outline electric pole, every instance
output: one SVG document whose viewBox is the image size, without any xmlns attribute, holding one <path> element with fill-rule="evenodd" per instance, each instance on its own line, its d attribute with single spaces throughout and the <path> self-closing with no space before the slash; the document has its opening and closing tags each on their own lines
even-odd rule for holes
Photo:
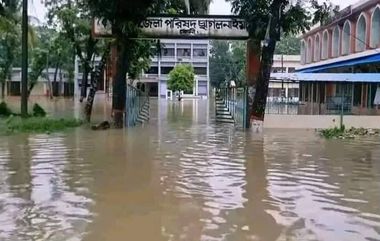
<svg viewBox="0 0 380 241">
<path fill-rule="evenodd" d="M 22 19 L 22 68 L 21 89 L 21 115 L 23 118 L 27 117 L 28 113 L 28 80 L 28 26 L 28 0 L 23 0 Z"/>
</svg>

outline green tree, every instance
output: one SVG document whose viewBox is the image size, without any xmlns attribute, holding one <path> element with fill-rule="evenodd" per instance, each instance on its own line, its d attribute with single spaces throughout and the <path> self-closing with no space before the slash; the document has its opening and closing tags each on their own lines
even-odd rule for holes
<svg viewBox="0 0 380 241">
<path fill-rule="evenodd" d="M 232 68 L 231 73 L 231 80 L 233 80 L 238 84 L 236 85 L 241 86 L 245 83 L 246 77 L 246 42 L 238 41 L 233 41 L 231 44 L 232 59 L 232 63 L 231 68 Z"/>
<path fill-rule="evenodd" d="M 38 80 L 41 76 L 43 71 L 46 67 L 46 62 L 48 51 L 40 48 L 39 47 L 35 49 L 34 49 L 32 53 L 31 60 L 32 58 L 30 69 L 30 71 L 28 75 L 28 99 L 31 93 L 31 92 L 36 84 L 37 84 Z"/>
<path fill-rule="evenodd" d="M 279 42 L 278 42 L 275 50 L 275 54 L 292 55 L 299 55 L 300 53 L 300 42 L 298 38 L 296 36 L 292 35 L 286 35 L 288 36 L 283 36 Z"/>
<path fill-rule="evenodd" d="M 210 82 L 212 86 L 216 87 L 220 87 L 220 86 L 223 82 L 228 81 L 227 73 L 229 73 L 228 68 L 230 65 L 231 61 L 229 53 L 229 42 L 227 41 L 222 41 L 216 40 L 211 43 L 212 47 L 210 53 Z"/>
<path fill-rule="evenodd" d="M 250 94 L 248 99 L 250 108 L 249 111 L 250 119 L 264 120 L 265 109 L 266 105 L 271 68 L 273 63 L 273 57 L 275 50 L 277 41 L 280 41 L 281 31 L 285 34 L 295 34 L 309 29 L 312 24 L 325 21 L 330 15 L 325 12 L 331 12 L 334 7 L 330 4 L 325 4 L 319 5 L 316 0 L 301 0 L 296 2 L 285 0 L 275 0 L 271 1 L 263 0 L 228 0 L 232 5 L 232 12 L 247 20 L 247 26 L 249 34 L 249 48 L 248 57 L 252 61 L 248 75 L 247 82 Z"/>
<path fill-rule="evenodd" d="M 47 58 L 49 68 L 54 68 L 53 86 L 57 86 L 58 75 L 58 71 L 64 71 L 67 75 L 68 81 L 72 82 L 74 77 L 74 67 L 75 49 L 71 47 L 73 46 L 66 44 L 70 41 L 65 34 L 52 30 L 48 31 L 49 38 L 47 38 L 50 42 L 43 42 L 42 44 L 48 50 L 48 54 Z M 58 96 L 58 88 L 50 88 L 50 93 L 54 96 Z M 51 77 L 47 76 L 49 84 L 50 86 L 50 78 Z"/>
<path fill-rule="evenodd" d="M 220 87 L 224 83 L 234 80 L 239 86 L 243 85 L 245 81 L 246 57 L 246 47 L 245 42 L 239 41 L 224 41 L 216 40 L 211 43 L 212 47 L 211 49 L 210 64 L 210 81 L 212 85 L 216 87 Z"/>
<path fill-rule="evenodd" d="M 19 18 L 19 1 L 4 1 L 1 6 L 0 25 L 0 32 L 2 33 L 0 37 L 0 75 L 1 93 L 1 97 L 4 98 L 5 94 L 5 88 L 6 80 L 11 78 L 11 74 L 12 68 L 14 64 L 16 52 L 19 51 L 20 40 L 20 31 L 18 30 Z"/>
<path fill-rule="evenodd" d="M 171 70 L 169 74 L 168 85 L 168 89 L 173 91 L 174 92 L 179 91 L 177 92 L 185 91 L 183 92 L 188 92 L 193 90 L 195 74 L 194 75 L 194 70 L 192 66 L 188 64 L 177 64 L 172 71 Z M 180 94 L 179 97 L 180 99 Z"/>
<path fill-rule="evenodd" d="M 98 44 L 99 40 L 93 38 L 92 33 L 92 23 L 93 17 L 88 6 L 85 5 L 85 0 L 46 0 L 45 4 L 48 9 L 48 15 L 49 23 L 52 27 L 57 29 L 61 28 L 61 34 L 65 36 L 66 41 L 70 42 L 73 47 L 75 53 L 78 57 L 83 70 L 81 94 L 80 102 L 87 97 L 87 88 L 89 76 L 94 69 L 93 62 L 95 56 L 99 56 L 105 50 L 98 47 L 103 46 Z"/>
<path fill-rule="evenodd" d="M 148 41 L 136 40 L 131 40 L 129 45 L 128 58 L 128 59 L 130 63 L 128 69 L 128 75 L 131 80 L 136 80 L 140 78 L 142 73 L 146 71 L 150 68 L 151 58 L 153 56 L 153 52 L 151 51 L 147 51 L 147 49 L 149 50 L 153 46 L 152 42 Z"/>
<path fill-rule="evenodd" d="M 125 96 L 126 82 L 125 80 L 126 74 L 130 68 L 131 64 L 130 56 L 134 56 L 128 51 L 133 51 L 137 48 L 130 48 L 130 45 L 135 44 L 134 40 L 140 36 L 139 23 L 151 14 L 157 14 L 165 12 L 168 12 L 167 6 L 175 7 L 169 11 L 177 13 L 183 13 L 183 5 L 176 0 L 142 0 L 138 1 L 132 0 L 84 0 L 84 1 L 91 11 L 93 15 L 100 19 L 102 19 L 104 24 L 108 23 L 112 25 L 112 29 L 115 40 L 114 46 L 117 54 L 116 63 L 116 72 L 113 81 L 113 98 L 112 102 L 114 121 L 115 127 L 120 128 L 123 126 L 123 115 L 125 107 Z M 150 52 L 150 47 L 145 50 Z"/>
<path fill-rule="evenodd" d="M 80 102 L 86 98 L 87 102 L 84 111 L 85 119 L 90 121 L 93 103 L 95 97 L 97 85 L 102 75 L 99 71 L 103 71 L 105 64 L 108 60 L 109 56 L 109 44 L 110 40 L 103 40 L 95 39 L 92 34 L 92 23 L 94 15 L 86 0 L 47 0 L 46 5 L 49 10 L 48 16 L 51 24 L 56 27 L 61 26 L 62 30 L 60 36 L 57 40 L 54 48 L 57 52 L 55 59 L 56 70 L 63 69 L 69 74 L 69 81 L 74 78 L 74 56 L 71 57 L 71 61 L 65 61 L 67 54 L 73 52 L 78 56 L 82 72 L 81 95 Z M 65 48 L 67 42 L 71 43 L 73 47 L 68 53 Z M 102 56 L 102 63 L 95 63 L 95 57 Z M 91 76 L 89 95 L 87 97 L 87 89 L 90 76 Z M 54 81 L 55 83 L 56 75 L 55 73 Z"/>
<path fill-rule="evenodd" d="M 85 0 L 86 5 L 91 9 L 92 15 L 104 21 L 104 24 L 109 23 L 112 25 L 112 29 L 115 40 L 114 46 L 117 54 L 116 61 L 116 72 L 113 81 L 113 97 L 112 104 L 115 128 L 122 128 L 123 124 L 123 115 L 125 107 L 126 87 L 126 82 L 125 78 L 129 68 L 130 63 L 127 58 L 131 56 L 128 52 L 129 48 L 128 44 L 133 44 L 135 40 L 132 39 L 138 37 L 139 33 L 138 24 L 144 19 L 155 9 L 159 9 L 159 1 L 155 0 L 145 0 L 137 1 L 127 0 L 123 1 L 119 0 Z"/>
<path fill-rule="evenodd" d="M 6 81 L 10 79 L 13 65 L 14 65 L 15 57 L 18 51 L 20 51 L 19 46 L 20 43 L 19 38 L 19 33 L 15 27 L 18 26 L 14 23 L 8 22 L 6 27 L 9 28 L 0 38 L 0 73 L 1 93 L 1 97 L 4 98 L 5 94 L 5 87 Z"/>
<path fill-rule="evenodd" d="M 85 108 L 85 117 L 87 122 L 90 122 L 91 118 L 92 109 L 95 96 L 97 89 L 98 81 L 100 80 L 104 70 L 105 69 L 108 58 L 109 58 L 110 44 L 105 48 L 100 63 L 96 66 L 91 76 L 91 86 L 87 100 Z"/>
<path fill-rule="evenodd" d="M 2 13 L 0 16 L 0 31 L 2 34 L 0 37 L 0 75 L 1 93 L 1 97 L 4 98 L 5 94 L 5 86 L 7 80 L 11 80 L 11 76 L 13 67 L 17 66 L 21 66 L 21 23 L 20 4 L 20 0 L 6 0 L 2 5 Z M 30 48 L 30 53 L 36 44 L 36 39 L 35 28 L 32 26 L 28 26 L 28 44 Z"/>
</svg>

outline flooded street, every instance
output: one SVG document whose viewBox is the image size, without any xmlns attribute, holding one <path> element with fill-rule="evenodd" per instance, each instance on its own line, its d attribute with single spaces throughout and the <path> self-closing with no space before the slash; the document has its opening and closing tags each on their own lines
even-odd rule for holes
<svg viewBox="0 0 380 241">
<path fill-rule="evenodd" d="M 181 102 L 152 101 L 150 122 L 144 126 L 125 130 L 92 131 L 84 127 L 67 132 L 50 135 L 40 134 L 26 134 L 0 138 L 0 240 L 60 240 L 117 241 L 121 240 L 142 241 L 254 240 L 273 241 L 297 240 L 304 241 L 318 240 L 371 241 L 380 240 L 380 140 L 371 138 L 355 140 L 323 140 L 312 131 L 305 130 L 265 129 L 263 134 L 240 131 L 229 125 L 215 123 L 213 105 L 205 100 L 188 100 Z M 75 106 L 71 99 L 46 108 L 60 115 L 74 115 Z M 98 103 L 95 109 L 96 120 L 103 120 L 109 113 L 109 108 Z"/>
</svg>

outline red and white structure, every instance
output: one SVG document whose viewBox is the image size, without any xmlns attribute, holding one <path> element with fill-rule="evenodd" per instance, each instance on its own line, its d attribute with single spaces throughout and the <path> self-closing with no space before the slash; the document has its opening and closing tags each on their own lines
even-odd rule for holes
<svg viewBox="0 0 380 241">
<path fill-rule="evenodd" d="M 302 36 L 301 43 L 301 70 L 329 64 L 335 62 L 345 61 L 351 59 L 358 58 L 376 53 L 380 53 L 380 0 L 367 0 L 361 1 L 342 10 L 327 24 L 323 26 L 319 26 L 314 28 Z"/>
</svg>

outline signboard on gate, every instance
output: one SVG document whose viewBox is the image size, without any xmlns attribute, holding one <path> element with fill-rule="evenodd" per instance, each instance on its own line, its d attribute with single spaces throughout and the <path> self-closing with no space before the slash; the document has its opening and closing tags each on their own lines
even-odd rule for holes
<svg viewBox="0 0 380 241">
<path fill-rule="evenodd" d="M 245 21 L 234 16 L 195 16 L 189 16 L 185 17 L 171 16 L 165 16 L 149 17 L 140 23 L 140 27 L 145 38 L 168 38 L 172 39 L 177 38 L 192 39 L 247 39 L 248 37 L 247 25 Z M 93 29 L 95 37 L 109 37 L 112 33 L 110 26 L 103 27 L 102 21 L 95 20 Z"/>
</svg>

